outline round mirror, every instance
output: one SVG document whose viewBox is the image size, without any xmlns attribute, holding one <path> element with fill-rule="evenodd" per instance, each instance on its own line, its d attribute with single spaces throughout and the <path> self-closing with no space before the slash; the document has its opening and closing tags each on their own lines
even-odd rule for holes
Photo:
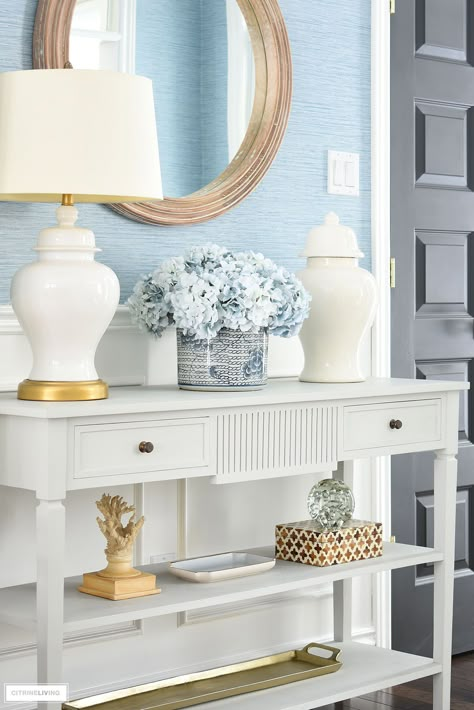
<svg viewBox="0 0 474 710">
<path fill-rule="evenodd" d="M 203 221 L 219 215 L 242 200 L 262 178 L 277 152 L 287 124 L 291 93 L 291 62 L 286 29 L 276 0 L 109 0 L 39 0 L 35 26 L 33 55 L 35 68 L 57 68 L 69 62 L 76 68 L 104 69 L 141 74 L 153 79 L 163 186 L 165 198 L 161 201 L 110 206 L 122 214 L 146 223 L 177 224 Z"/>
</svg>

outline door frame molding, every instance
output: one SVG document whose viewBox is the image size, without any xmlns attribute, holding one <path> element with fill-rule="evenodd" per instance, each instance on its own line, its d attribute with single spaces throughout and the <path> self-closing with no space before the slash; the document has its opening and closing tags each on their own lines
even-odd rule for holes
<svg viewBox="0 0 474 710">
<path fill-rule="evenodd" d="M 372 0 L 371 5 L 371 235 L 372 271 L 377 282 L 379 297 L 379 304 L 372 332 L 371 347 L 372 375 L 378 377 L 390 377 L 391 339 L 390 292 L 390 4 L 389 0 Z M 383 523 L 386 539 L 391 533 L 391 481 L 389 456 L 372 459 L 371 469 L 374 495 L 373 510 L 377 520 Z M 373 586 L 374 618 L 377 645 L 391 648 L 391 584 L 390 573 L 375 575 Z"/>
</svg>

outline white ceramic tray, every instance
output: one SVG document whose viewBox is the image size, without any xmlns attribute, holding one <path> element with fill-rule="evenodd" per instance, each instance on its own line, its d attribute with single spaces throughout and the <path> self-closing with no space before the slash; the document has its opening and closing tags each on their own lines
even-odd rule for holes
<svg viewBox="0 0 474 710">
<path fill-rule="evenodd" d="M 183 560 L 170 563 L 170 571 L 177 576 L 190 581 L 199 582 L 209 582 L 220 581 L 237 577 L 252 575 L 266 571 L 274 567 L 276 559 L 242 552 L 231 552 L 220 554 Z"/>
</svg>

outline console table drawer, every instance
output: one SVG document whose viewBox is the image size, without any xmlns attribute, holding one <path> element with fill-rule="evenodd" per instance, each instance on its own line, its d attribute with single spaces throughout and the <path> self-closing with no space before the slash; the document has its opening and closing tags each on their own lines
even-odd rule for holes
<svg viewBox="0 0 474 710">
<path fill-rule="evenodd" d="M 183 469 L 186 476 L 189 469 L 206 468 L 209 462 L 209 419 L 205 418 L 173 419 L 139 422 L 130 422 L 76 426 L 74 430 L 74 450 L 73 475 L 75 479 L 125 474 L 144 473 L 151 471 L 169 471 Z"/>
<path fill-rule="evenodd" d="M 384 403 L 371 405 L 349 406 L 344 408 L 344 451 L 348 452 L 369 449 L 428 443 L 439 441 L 441 437 L 441 401 L 437 399 L 411 402 Z"/>
</svg>

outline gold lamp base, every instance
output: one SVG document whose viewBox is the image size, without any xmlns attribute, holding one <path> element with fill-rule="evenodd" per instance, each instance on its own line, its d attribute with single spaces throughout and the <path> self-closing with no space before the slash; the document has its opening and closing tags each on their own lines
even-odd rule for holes
<svg viewBox="0 0 474 710">
<path fill-rule="evenodd" d="M 48 401 L 52 402 L 65 401 L 82 401 L 106 399 L 108 396 L 108 385 L 100 379 L 91 381 L 39 381 L 26 379 L 18 385 L 17 399 L 32 401 Z"/>
</svg>

